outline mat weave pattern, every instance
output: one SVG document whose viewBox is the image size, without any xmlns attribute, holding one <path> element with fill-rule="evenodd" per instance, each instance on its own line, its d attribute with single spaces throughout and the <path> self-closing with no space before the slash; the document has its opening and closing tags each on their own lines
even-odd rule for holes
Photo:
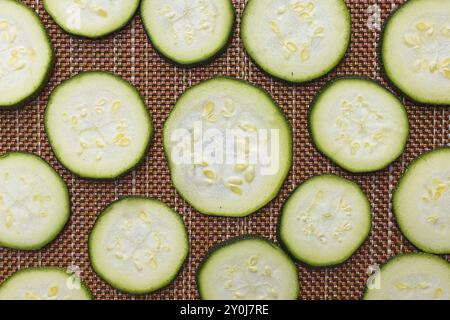
<svg viewBox="0 0 450 320">
<path fill-rule="evenodd" d="M 281 206 L 299 183 L 316 174 L 335 173 L 358 182 L 367 194 L 374 208 L 373 228 L 367 241 L 351 259 L 340 267 L 313 269 L 299 264 L 300 286 L 300 299 L 359 299 L 364 291 L 368 267 L 381 264 L 394 255 L 415 250 L 399 231 L 392 213 L 391 193 L 406 165 L 422 152 L 450 143 L 450 109 L 446 107 L 433 107 L 419 106 L 405 99 L 411 126 L 410 140 L 402 157 L 386 170 L 371 175 L 352 175 L 343 171 L 319 154 L 310 141 L 307 125 L 307 112 L 314 95 L 323 84 L 339 75 L 362 75 L 386 83 L 380 71 L 377 50 L 380 32 L 372 23 L 377 15 L 384 21 L 390 12 L 405 1 L 347 0 L 353 20 L 352 44 L 342 64 L 335 70 L 324 78 L 305 85 L 290 85 L 275 80 L 261 72 L 246 54 L 239 37 L 239 28 L 245 0 L 234 0 L 237 16 L 237 26 L 233 39 L 225 52 L 210 64 L 194 68 L 177 67 L 161 57 L 150 44 L 143 28 L 139 15 L 124 29 L 106 38 L 95 41 L 77 38 L 64 33 L 46 13 L 40 0 L 25 0 L 26 4 L 34 8 L 42 19 L 52 39 L 57 58 L 55 70 L 44 92 L 35 100 L 20 110 L 0 111 L 0 154 L 9 151 L 27 151 L 40 155 L 58 171 L 68 184 L 71 193 L 72 215 L 68 225 L 53 243 L 39 252 L 25 252 L 0 248 L 0 283 L 18 269 L 33 266 L 78 266 L 81 271 L 81 277 L 97 299 L 197 299 L 198 294 L 195 282 L 195 271 L 209 247 L 234 236 L 245 234 L 258 234 L 276 241 L 276 226 Z M 294 160 L 292 170 L 278 197 L 267 206 L 248 218 L 241 219 L 206 217 L 195 211 L 177 194 L 172 184 L 162 145 L 162 126 L 178 96 L 188 87 L 216 75 L 227 75 L 250 81 L 264 87 L 282 107 L 294 129 Z M 144 97 L 154 121 L 156 131 L 152 146 L 144 162 L 133 172 L 114 182 L 100 182 L 83 180 L 73 175 L 59 164 L 51 151 L 44 128 L 43 115 L 49 94 L 56 85 L 79 72 L 90 70 L 104 70 L 117 73 L 135 85 Z M 93 272 L 89 262 L 87 246 L 88 235 L 98 214 L 112 201 L 124 195 L 141 195 L 156 198 L 166 203 L 182 215 L 189 231 L 191 246 L 190 256 L 175 282 L 154 294 L 136 296 L 124 294 L 114 290 Z"/>
</svg>

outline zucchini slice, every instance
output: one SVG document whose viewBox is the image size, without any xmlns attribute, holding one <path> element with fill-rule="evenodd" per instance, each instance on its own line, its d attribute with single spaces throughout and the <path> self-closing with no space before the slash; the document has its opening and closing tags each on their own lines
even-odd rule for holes
<svg viewBox="0 0 450 320">
<path fill-rule="evenodd" d="M 89 255 L 94 271 L 98 274 L 113 287 L 122 291 L 136 294 L 152 292 L 166 286 L 174 280 L 182 266 L 188 254 L 189 248 L 189 241 L 187 232 L 181 216 L 159 201 L 136 197 L 128 197 L 112 203 L 98 218 L 89 237 Z"/>
<path fill-rule="evenodd" d="M 378 281 L 374 281 L 372 288 L 367 288 L 363 298 L 365 300 L 450 300 L 450 264 L 446 261 L 437 256 L 423 253 L 411 253 L 399 255 L 393 258 L 381 267 L 379 274 L 375 276 Z"/>
<path fill-rule="evenodd" d="M 72 275 L 61 268 L 53 267 L 42 267 L 38 268 L 28 268 L 17 271 L 0 285 L 0 300 L 93 300 L 92 296 L 90 292 L 73 273 Z"/>
<path fill-rule="evenodd" d="M 286 81 L 299 83 L 317 79 L 328 73 L 337 66 L 344 56 L 350 43 L 351 27 L 351 17 L 344 0 L 311 1 L 307 0 L 292 1 L 278 0 L 249 0 L 243 13 L 241 35 L 244 45 L 249 55 L 264 71 L 273 76 Z"/>
<path fill-rule="evenodd" d="M 69 193 L 65 183 L 52 167 L 39 157 L 31 154 L 13 152 L 0 156 L 0 246 L 25 250 L 39 250 L 53 240 L 61 231 L 69 219 L 70 211 Z"/>
<path fill-rule="evenodd" d="M 323 175 L 314 177 L 301 184 L 284 205 L 280 219 L 279 232 L 281 240 L 294 257 L 312 266 L 327 266 L 340 264 L 347 260 L 360 247 L 367 237 L 371 228 L 371 206 L 366 196 L 357 184 L 349 180 L 333 175 Z"/>
<path fill-rule="evenodd" d="M 52 69 L 54 57 L 52 45 L 44 26 L 39 17 L 33 10 L 23 4 L 19 1 L 11 0 L 0 0 L 0 108 L 4 107 L 9 108 L 21 106 L 37 95 L 46 84 Z"/>
<path fill-rule="evenodd" d="M 415 246 L 424 251 L 439 254 L 450 254 L 450 147 L 445 147 L 426 153 L 422 155 L 410 164 L 400 181 L 393 195 L 393 205 L 398 224 L 402 232 Z"/>
<path fill-rule="evenodd" d="M 277 246 L 271 242 L 264 239 L 251 236 L 232 239 L 217 247 L 212 249 L 203 261 L 197 273 L 197 283 L 201 299 L 208 300 L 294 300 L 298 298 L 300 284 L 299 283 L 298 271 L 292 260 Z"/>
<path fill-rule="evenodd" d="M 450 0 L 409 0 L 390 17 L 385 26 L 381 46 L 381 57 L 386 75 L 397 88 L 416 102 L 437 105 L 450 105 Z"/>
<path fill-rule="evenodd" d="M 216 77 L 189 88 L 179 99 L 164 126 L 164 147 L 169 164 L 174 185 L 183 198 L 199 211 L 205 214 L 212 215 L 241 217 L 251 214 L 265 205 L 277 195 L 291 167 L 292 155 L 292 139 L 290 125 L 281 110 L 265 91 L 246 82 L 224 77 Z"/>
<path fill-rule="evenodd" d="M 94 39 L 103 37 L 120 29 L 126 25 L 133 17 L 139 6 L 139 0 L 44 0 L 44 7 L 47 12 L 63 30 L 71 34 Z"/>
<path fill-rule="evenodd" d="M 232 34 L 235 17 L 235 11 L 231 0 L 198 0 L 194 1 L 176 0 L 143 0 L 141 7 L 141 17 L 146 31 L 152 43 L 159 52 L 169 59 L 181 65 L 190 65 L 205 61 L 210 59 L 219 53 L 227 44 Z"/>
<path fill-rule="evenodd" d="M 77 175 L 85 178 L 102 179 L 114 179 L 133 169 L 145 156 L 153 134 L 153 125 L 144 101 L 139 92 L 129 83 L 118 76 L 104 72 L 84 72 L 62 83 L 54 89 L 49 99 L 45 114 L 45 126 L 51 146 L 57 158 L 64 166 Z"/>
<path fill-rule="evenodd" d="M 353 173 L 371 172 L 383 169 L 399 157 L 403 152 L 406 145 L 409 133 L 409 125 L 407 113 L 404 106 L 398 98 L 375 82 L 371 80 L 359 78 L 341 78 L 330 83 L 318 94 L 311 108 L 309 117 L 310 129 L 313 142 L 321 152 L 341 167 Z"/>
</svg>

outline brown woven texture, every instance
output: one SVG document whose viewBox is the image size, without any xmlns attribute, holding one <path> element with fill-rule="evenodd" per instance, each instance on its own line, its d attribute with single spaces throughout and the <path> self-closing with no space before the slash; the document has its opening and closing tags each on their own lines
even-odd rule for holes
<svg viewBox="0 0 450 320">
<path fill-rule="evenodd" d="M 300 264 L 298 268 L 300 279 L 300 299 L 360 299 L 365 286 L 368 267 L 381 264 L 396 254 L 415 250 L 399 231 L 392 213 L 391 194 L 406 165 L 421 153 L 450 143 L 450 109 L 445 107 L 418 106 L 404 98 L 412 128 L 405 154 L 386 170 L 371 175 L 352 175 L 335 166 L 315 149 L 311 142 L 307 126 L 307 112 L 314 95 L 328 81 L 340 75 L 361 75 L 377 80 L 388 86 L 382 75 L 378 60 L 379 30 L 367 27 L 374 12 L 368 8 L 376 4 L 380 9 L 383 22 L 390 12 L 404 1 L 346 0 L 351 12 L 353 28 L 351 46 L 344 60 L 338 68 L 324 78 L 305 85 L 291 85 L 275 80 L 261 72 L 246 54 L 239 37 L 239 28 L 245 0 L 233 0 L 238 16 L 233 38 L 226 51 L 209 64 L 193 68 L 178 67 L 161 57 L 150 44 L 138 15 L 122 30 L 103 39 L 94 41 L 73 37 L 62 31 L 43 9 L 42 0 L 25 0 L 26 4 L 34 8 L 42 19 L 52 39 L 57 60 L 54 72 L 43 94 L 20 110 L 0 111 L 0 153 L 15 150 L 35 153 L 47 160 L 64 178 L 70 189 L 72 205 L 72 216 L 67 226 L 55 241 L 41 251 L 29 252 L 0 248 L 0 282 L 19 269 L 32 266 L 78 266 L 81 270 L 81 277 L 97 299 L 198 299 L 195 278 L 196 269 L 209 248 L 232 237 L 245 234 L 258 234 L 276 241 L 277 220 L 283 203 L 298 184 L 313 175 L 331 172 L 354 180 L 359 183 L 367 194 L 374 208 L 373 227 L 368 240 L 350 260 L 338 267 L 315 269 Z M 178 96 L 188 87 L 216 75 L 227 75 L 250 81 L 264 87 L 282 107 L 294 129 L 294 158 L 292 171 L 277 198 L 258 212 L 244 219 L 207 217 L 194 210 L 178 195 L 172 184 L 162 145 L 162 126 Z M 154 122 L 156 131 L 152 146 L 144 162 L 131 173 L 114 182 L 95 182 L 78 178 L 61 166 L 52 153 L 44 130 L 43 115 L 49 94 L 56 85 L 81 71 L 106 70 L 120 75 L 135 85 L 142 92 Z M 87 246 L 88 235 L 98 214 L 112 201 L 124 195 L 141 195 L 156 198 L 166 203 L 182 215 L 189 231 L 191 250 L 188 260 L 176 280 L 169 286 L 153 294 L 134 296 L 121 293 L 113 289 L 94 273 L 89 262 Z"/>
</svg>

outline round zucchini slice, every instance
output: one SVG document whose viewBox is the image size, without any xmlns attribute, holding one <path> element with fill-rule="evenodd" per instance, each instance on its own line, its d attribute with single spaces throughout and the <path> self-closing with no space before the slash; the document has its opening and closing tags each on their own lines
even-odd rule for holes
<svg viewBox="0 0 450 320">
<path fill-rule="evenodd" d="M 416 102 L 437 105 L 450 105 L 450 0 L 409 0 L 390 17 L 385 26 L 381 46 L 381 57 L 386 75 L 397 88 Z"/>
<path fill-rule="evenodd" d="M 276 245 L 264 239 L 250 236 L 233 239 L 211 250 L 202 263 L 197 273 L 197 283 L 201 299 L 208 300 L 294 300 L 298 298 L 300 284 L 296 266 L 288 256 Z"/>
<path fill-rule="evenodd" d="M 144 157 L 150 144 L 153 133 L 153 125 L 146 106 L 139 92 L 129 83 L 118 76 L 104 72 L 84 72 L 60 84 L 51 94 L 45 113 L 45 126 L 51 146 L 57 158 L 64 166 L 77 175 L 85 178 L 100 179 L 114 179 L 133 169 Z"/>
<path fill-rule="evenodd" d="M 201 0 L 195 1 L 173 0 L 143 0 L 141 7 L 141 17 L 146 31 L 151 41 L 157 50 L 166 57 L 176 63 L 183 65 L 190 65 L 206 61 L 218 54 L 227 44 L 232 34 L 235 17 L 235 11 L 231 0 Z"/>
<path fill-rule="evenodd" d="M 212 215 L 241 217 L 253 213 L 271 201 L 278 193 L 290 169 L 292 158 L 292 139 L 290 125 L 281 110 L 265 91 L 246 82 L 224 77 L 217 77 L 190 88 L 179 98 L 164 127 L 164 147 L 168 160 L 174 185 L 183 198 L 199 211 L 205 214 Z"/>
<path fill-rule="evenodd" d="M 81 36 L 94 39 L 103 37 L 116 31 L 122 28 L 131 20 L 138 8 L 140 0 L 43 0 L 45 9 L 48 13 L 64 31 L 74 35 Z"/>
<path fill-rule="evenodd" d="M 70 204 L 67 186 L 60 176 L 43 160 L 37 156 L 25 153 L 11 152 L 0 157 L 0 246 L 25 250 L 39 250 L 53 240 L 61 231 L 69 219 L 70 213 Z"/>
<path fill-rule="evenodd" d="M 273 0 L 249 0 L 243 13 L 241 35 L 244 45 L 249 55 L 264 71 L 273 76 L 286 81 L 299 83 L 316 79 L 326 74 L 336 67 L 344 56 L 350 43 L 351 27 L 351 19 L 344 0 L 312 1 L 303 0 L 295 1 Z"/>
<path fill-rule="evenodd" d="M 98 274 L 113 287 L 122 291 L 137 294 L 153 292 L 166 286 L 174 280 L 182 266 L 188 254 L 189 248 L 189 241 L 187 232 L 182 219 L 178 214 L 161 202 L 145 198 L 129 197 L 112 203 L 99 217 L 94 226 L 89 238 L 89 255 L 94 271 Z"/>
<path fill-rule="evenodd" d="M 37 94 L 46 84 L 52 69 L 54 56 L 50 40 L 46 32 L 45 28 L 37 14 L 19 1 L 9 0 L 0 0 L 0 108 L 4 107 L 9 108 L 21 106 L 27 102 Z"/>
<path fill-rule="evenodd" d="M 301 184 L 288 200 L 283 208 L 280 220 L 279 229 L 280 238 L 292 255 L 299 260 L 313 266 L 328 266 L 335 265 L 345 262 L 360 247 L 367 237 L 371 228 L 371 206 L 366 196 L 357 184 L 349 180 L 333 175 L 323 175 L 314 177 Z"/>
<path fill-rule="evenodd" d="M 410 164 L 400 181 L 393 195 L 393 205 L 398 224 L 403 234 L 417 247 L 422 250 L 430 253 L 443 254 L 450 254 L 450 148 L 446 147 L 426 153 L 422 155 Z"/>
<path fill-rule="evenodd" d="M 437 256 L 423 253 L 411 253 L 398 255 L 382 266 L 378 275 L 375 275 L 376 279 L 369 289 L 367 288 L 363 298 L 365 300 L 450 300 L 450 264 Z"/>
<path fill-rule="evenodd" d="M 28 268 L 17 271 L 0 285 L 0 300 L 92 300 L 92 296 L 90 292 L 74 274 L 67 273 L 64 269 L 53 267 L 42 267 L 38 268 Z"/>
<path fill-rule="evenodd" d="M 341 78 L 330 83 L 318 94 L 311 108 L 309 118 L 312 140 L 320 151 L 338 165 L 347 170 L 354 173 L 371 172 L 383 169 L 398 158 L 403 152 L 407 142 L 409 133 L 409 123 L 407 113 L 404 106 L 398 98 L 375 82 L 367 79 L 355 78 Z"/>
</svg>

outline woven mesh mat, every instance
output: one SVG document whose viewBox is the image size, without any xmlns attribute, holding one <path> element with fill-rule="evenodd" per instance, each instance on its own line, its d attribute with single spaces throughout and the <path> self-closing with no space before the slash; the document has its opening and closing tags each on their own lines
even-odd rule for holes
<svg viewBox="0 0 450 320">
<path fill-rule="evenodd" d="M 72 217 L 65 229 L 52 244 L 38 252 L 26 252 L 0 248 L 0 282 L 18 269 L 31 266 L 80 267 L 82 279 L 98 299 L 197 299 L 198 295 L 195 282 L 195 271 L 208 248 L 231 237 L 243 234 L 258 234 L 276 241 L 276 225 L 281 206 L 297 185 L 312 175 L 331 172 L 356 180 L 366 192 L 374 208 L 373 229 L 367 241 L 351 259 L 341 266 L 333 268 L 314 269 L 299 265 L 300 299 L 359 299 L 365 286 L 369 266 L 381 264 L 395 254 L 415 250 L 398 230 L 391 208 L 391 193 L 406 165 L 422 152 L 450 143 L 450 109 L 444 108 L 420 107 L 405 99 L 411 125 L 410 140 L 402 157 L 386 170 L 372 175 L 351 175 L 338 168 L 318 153 L 311 143 L 307 128 L 307 109 L 314 95 L 323 84 L 338 75 L 364 75 L 385 83 L 378 64 L 377 49 L 380 33 L 371 22 L 378 11 L 383 22 L 390 12 L 404 1 L 347 0 L 353 20 L 352 45 L 342 64 L 325 78 L 306 85 L 289 85 L 275 80 L 263 74 L 248 58 L 239 39 L 239 26 L 245 0 L 234 0 L 238 19 L 235 34 L 226 52 L 210 64 L 190 69 L 175 66 L 159 56 L 148 41 L 139 17 L 135 18 L 125 29 L 104 39 L 93 41 L 72 37 L 62 31 L 43 9 L 42 0 L 27 0 L 23 2 L 36 9 L 52 38 L 57 58 L 56 68 L 50 82 L 40 97 L 19 110 L 0 111 L 0 153 L 13 150 L 33 152 L 44 158 L 63 176 L 69 187 L 72 198 Z M 206 217 L 195 211 L 179 197 L 172 185 L 162 146 L 162 126 L 177 98 L 186 88 L 215 75 L 229 75 L 250 81 L 267 89 L 283 109 L 294 127 L 294 156 L 293 169 L 278 197 L 267 206 L 248 218 L 240 219 Z M 85 70 L 105 70 L 117 73 L 135 85 L 144 96 L 154 121 L 156 132 L 152 147 L 143 164 L 130 174 L 114 182 L 94 182 L 77 178 L 59 164 L 51 151 L 43 126 L 43 114 L 50 91 L 63 80 Z M 87 243 L 88 235 L 97 216 L 108 203 L 124 195 L 142 195 L 156 198 L 166 203 L 182 215 L 189 231 L 191 243 L 191 253 L 185 266 L 174 283 L 152 295 L 134 296 L 116 292 L 92 271 L 88 257 Z"/>
</svg>

